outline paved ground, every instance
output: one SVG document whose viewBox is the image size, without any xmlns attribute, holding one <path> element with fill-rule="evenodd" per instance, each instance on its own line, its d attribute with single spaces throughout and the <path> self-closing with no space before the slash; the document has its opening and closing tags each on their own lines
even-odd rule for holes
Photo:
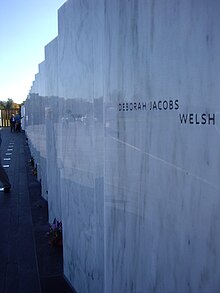
<svg viewBox="0 0 220 293">
<path fill-rule="evenodd" d="M 0 192 L 0 293 L 51 293 L 67 293 L 76 292 L 69 287 L 63 276 L 62 248 L 54 248 L 49 245 L 47 235 L 48 227 L 47 202 L 40 196 L 40 184 L 36 179 L 32 172 L 32 168 L 29 161 L 31 157 L 24 132 L 20 133 L 11 133 L 9 128 L 4 128 L 1 130 L 2 141 L 1 152 L 2 164 L 10 166 L 5 167 L 10 179 L 12 186 L 11 192 L 7 194 Z"/>
</svg>

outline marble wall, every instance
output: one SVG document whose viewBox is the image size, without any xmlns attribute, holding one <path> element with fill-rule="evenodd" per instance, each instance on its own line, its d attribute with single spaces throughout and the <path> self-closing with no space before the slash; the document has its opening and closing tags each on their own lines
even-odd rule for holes
<svg viewBox="0 0 220 293">
<path fill-rule="evenodd" d="M 220 247 L 219 180 L 220 174 L 218 149 L 220 144 L 219 115 L 220 101 L 218 97 L 220 86 L 218 75 L 220 64 L 219 2 L 214 0 L 193 1 L 97 0 L 69 0 L 58 10 L 58 36 L 45 47 L 45 59 L 40 65 L 23 110 L 25 114 L 24 124 L 32 154 L 38 165 L 38 177 L 42 184 L 42 194 L 48 201 L 50 222 L 56 217 L 63 222 L 64 252 L 64 275 L 79 293 L 95 293 L 198 292 L 219 292 L 220 264 Z"/>
</svg>

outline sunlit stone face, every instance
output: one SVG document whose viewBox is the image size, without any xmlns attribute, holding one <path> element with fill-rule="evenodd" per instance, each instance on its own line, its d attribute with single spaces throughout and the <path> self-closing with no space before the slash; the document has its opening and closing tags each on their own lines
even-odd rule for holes
<svg viewBox="0 0 220 293">
<path fill-rule="evenodd" d="M 220 66 L 219 5 L 216 1 L 190 2 L 117 0 L 72 1 L 68 0 L 60 9 L 58 19 L 59 35 L 45 47 L 45 60 L 41 63 L 25 107 L 25 125 L 32 153 L 39 165 L 38 176 L 42 183 L 42 194 L 48 201 L 50 222 L 56 217 L 63 222 L 64 274 L 79 293 L 146 292 L 218 292 L 220 263 L 219 248 L 219 192 L 220 188 L 219 147 L 219 70 Z"/>
</svg>

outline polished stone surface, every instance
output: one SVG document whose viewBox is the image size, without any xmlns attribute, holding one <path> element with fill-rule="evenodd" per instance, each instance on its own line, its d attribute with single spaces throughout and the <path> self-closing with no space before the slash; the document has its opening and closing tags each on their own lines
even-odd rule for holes
<svg viewBox="0 0 220 293">
<path fill-rule="evenodd" d="M 219 292 L 220 246 L 219 186 L 219 114 L 220 102 L 218 98 L 220 87 L 219 77 L 220 62 L 219 3 L 215 1 L 159 1 L 113 0 L 75 1 L 69 0 L 58 11 L 58 36 L 45 47 L 45 59 L 40 65 L 23 110 L 25 114 L 24 124 L 32 154 L 38 166 L 38 177 L 41 181 L 43 194 L 48 201 L 50 222 L 56 217 L 63 222 L 64 252 L 64 273 L 78 293 L 147 292 Z"/>
</svg>

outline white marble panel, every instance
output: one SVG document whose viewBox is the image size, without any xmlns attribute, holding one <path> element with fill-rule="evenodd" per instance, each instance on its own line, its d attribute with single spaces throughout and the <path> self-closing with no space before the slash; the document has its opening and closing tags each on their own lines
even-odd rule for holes
<svg viewBox="0 0 220 293">
<path fill-rule="evenodd" d="M 218 292 L 220 273 L 220 237 L 218 231 L 220 227 L 219 205 L 220 173 L 218 154 L 220 139 L 219 132 L 220 84 L 218 75 L 220 68 L 219 2 L 214 0 L 194 1 L 93 0 L 68 0 L 58 11 L 58 36 L 45 47 L 45 60 L 40 65 L 25 105 L 25 127 L 32 153 L 40 169 L 39 176 L 43 183 L 43 192 L 48 199 L 50 222 L 55 217 L 63 221 L 64 274 L 79 293 L 101 293 L 124 292 L 128 293 L 163 292 Z"/>
<path fill-rule="evenodd" d="M 37 178 L 41 181 L 42 191 L 42 196 L 47 198 L 47 173 L 45 172 L 46 168 L 46 143 L 45 120 L 45 98 L 46 92 L 45 85 L 46 81 L 45 68 L 45 60 L 39 64 L 38 68 L 39 70 L 35 77 L 29 96 L 25 104 L 26 111 L 25 114 L 25 123 L 26 121 L 25 129 L 28 137 L 32 155 L 35 161 L 35 165 L 37 166 Z"/>
<path fill-rule="evenodd" d="M 39 96 L 44 97 L 46 97 L 47 96 L 46 91 L 46 81 L 48 77 L 46 75 L 46 70 L 45 65 L 46 67 L 46 63 L 47 62 L 43 61 L 38 65 L 39 79 L 39 83 L 38 92 Z"/>
<path fill-rule="evenodd" d="M 58 221 L 62 220 L 61 213 L 61 201 L 60 178 L 60 169 L 58 165 L 58 148 L 60 137 L 58 134 L 58 129 L 57 125 L 60 120 L 59 116 L 58 87 L 58 47 L 57 38 L 54 38 L 45 48 L 45 63 L 46 81 L 45 86 L 46 90 L 47 102 L 48 107 L 46 107 L 45 117 L 46 117 L 45 123 L 46 127 L 46 137 L 47 159 L 47 172 L 48 194 L 49 222 L 53 222 L 55 217 Z"/>
<path fill-rule="evenodd" d="M 217 95 L 219 91 L 218 72 L 220 68 L 219 33 L 218 3 L 205 1 L 201 2 L 186 1 L 182 2 L 170 1 L 114 1 L 106 1 L 105 52 L 105 94 L 106 129 L 105 134 L 105 268 L 106 279 L 105 292 L 217 292 L 219 287 L 219 277 L 218 266 L 220 238 L 218 234 L 220 219 L 217 211 L 220 203 L 219 196 L 219 186 L 218 147 L 220 143 L 218 114 L 219 102 Z M 183 114 L 188 117 L 187 123 L 183 123 Z M 155 101 L 151 110 L 151 101 Z"/>
<path fill-rule="evenodd" d="M 103 197 L 104 199 L 103 168 L 103 82 L 102 72 L 103 14 L 103 1 L 68 1 L 59 10 L 58 42 L 59 66 L 59 97 L 64 97 L 62 109 L 62 156 L 61 161 L 64 167 L 61 171 L 62 209 L 62 214 L 64 229 L 64 273 L 78 292 L 103 292 L 104 278 Z"/>
<path fill-rule="evenodd" d="M 46 91 L 46 96 L 49 97 L 58 97 L 58 37 L 54 38 L 50 43 L 45 46 L 45 63 L 46 81 L 45 87 Z"/>
</svg>

